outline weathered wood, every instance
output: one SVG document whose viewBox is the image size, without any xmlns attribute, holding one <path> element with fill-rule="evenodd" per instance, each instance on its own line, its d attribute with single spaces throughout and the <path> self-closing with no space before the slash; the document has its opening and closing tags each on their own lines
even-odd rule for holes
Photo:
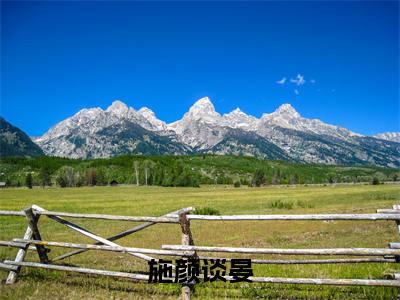
<svg viewBox="0 0 400 300">
<path fill-rule="evenodd" d="M 10 271 L 6 280 L 6 284 L 14 284 L 16 280 L 21 267 L 19 267 L 15 270 Z M 27 249 L 28 249 L 28 245 L 27 245 L 24 247 L 19 249 L 16 256 L 15 261 L 17 263 L 19 263 L 23 261 L 26 255 Z M 29 225 L 27 228 L 23 238 L 27 240 L 32 238 L 33 232 Z"/>
<path fill-rule="evenodd" d="M 263 277 L 249 277 L 253 282 L 266 283 L 296 284 L 322 285 L 347 286 L 371 286 L 394 287 L 400 287 L 400 280 L 391 280 L 369 279 L 324 279 L 302 278 L 285 278 Z M 229 280 L 231 279 L 228 275 L 227 278 Z"/>
<path fill-rule="evenodd" d="M 121 249 L 121 246 L 117 244 L 99 236 L 71 222 L 54 215 L 48 215 L 48 217 L 54 220 L 59 223 L 63 224 L 69 228 L 74 230 L 101 243 L 105 245 L 116 247 L 120 247 Z M 149 256 L 141 253 L 127 252 L 129 254 L 138 258 L 148 261 L 150 261 L 154 259 L 157 261 L 159 260 Z M 38 206 L 34 205 L 35 206 L 31 206 L 36 210 L 34 211 L 39 211 L 43 212 L 46 211 L 42 208 Z M 174 268 L 173 264 L 171 266 Z"/>
<path fill-rule="evenodd" d="M 179 216 L 179 222 L 181 227 L 182 233 L 182 245 L 185 246 L 193 246 L 194 244 L 193 237 L 190 228 L 190 222 L 188 218 L 187 217 L 187 213 L 181 213 Z M 182 285 L 181 292 L 181 296 L 182 300 L 190 300 L 191 289 L 195 288 L 194 287 L 194 283 L 187 283 Z M 195 257 L 197 257 L 197 255 L 194 251 L 190 256 L 194 258 Z"/>
<path fill-rule="evenodd" d="M 321 259 L 287 260 L 269 260 L 255 259 L 251 259 L 252 264 L 344 264 L 351 263 L 349 264 L 356 263 L 396 263 L 395 259 L 383 258 L 351 258 L 347 259 Z M 215 259 L 224 259 L 228 262 L 232 260 L 232 258 L 226 258 L 203 256 L 199 256 L 199 259 L 208 259 L 206 260 Z"/>
<path fill-rule="evenodd" d="M 268 277 L 249 277 L 253 282 L 268 283 L 295 284 L 324 285 L 351 286 L 367 286 L 400 287 L 400 280 L 363 279 L 323 279 L 301 278 L 290 278 Z M 148 275 L 137 274 L 122 272 L 109 271 L 93 269 L 74 267 L 28 262 L 17 262 L 5 260 L 5 264 L 28 267 L 32 267 L 64 271 L 75 272 L 94 275 L 99 275 L 123 278 L 139 281 L 144 281 L 148 280 Z M 230 276 L 224 276 L 225 279 L 230 280 L 234 279 Z M 202 279 L 202 276 L 198 277 Z"/>
<path fill-rule="evenodd" d="M 23 248 L 27 246 L 27 243 L 23 243 L 14 241 L 0 241 L 0 246 L 12 247 Z M 36 250 L 36 247 L 33 249 Z"/>
<path fill-rule="evenodd" d="M 389 247 L 392 249 L 400 249 L 400 243 L 395 242 L 391 242 L 390 244 L 389 242 Z"/>
<path fill-rule="evenodd" d="M 3 262 L 8 265 L 31 267 L 47 269 L 62 271 L 75 272 L 86 274 L 95 275 L 100 275 L 114 277 L 125 278 L 130 279 L 136 281 L 148 281 L 148 275 L 138 274 L 123 272 L 111 271 L 94 269 L 75 267 L 56 265 L 50 264 L 46 264 L 31 262 L 17 262 L 6 260 Z"/>
<path fill-rule="evenodd" d="M 17 247 L 21 247 L 21 245 L 28 244 L 59 247 L 66 248 L 84 249 L 91 250 L 109 251 L 114 252 L 120 252 L 124 253 L 131 252 L 148 254 L 152 254 L 170 256 L 188 256 L 192 255 L 195 251 L 185 251 L 165 250 L 155 249 L 139 248 L 118 246 L 118 247 L 102 245 L 73 243 L 51 241 L 33 240 L 14 239 L 14 242 L 7 242 L 12 246 Z M 6 242 L 0 241 L 0 243 L 8 243 Z M 15 245 L 11 244 L 15 242 Z"/>
<path fill-rule="evenodd" d="M 84 235 L 104 244 L 109 246 L 120 247 L 118 244 L 111 242 L 106 239 L 99 236 L 71 222 L 54 215 L 47 215 L 47 216 L 55 221 L 64 225 L 71 229 L 72 229 Z M 128 252 L 128 254 L 132 255 L 138 258 L 145 259 L 143 260 L 149 261 L 153 259 L 152 257 L 142 254 L 138 253 Z M 36 205 L 35 210 L 35 211 L 39 211 L 44 212 L 44 210 Z"/>
<path fill-rule="evenodd" d="M 332 259 L 288 260 L 270 260 L 252 259 L 252 263 L 257 264 L 327 264 L 350 263 L 396 263 L 395 259 L 391 258 L 375 258 L 359 258 L 337 259 Z M 28 243 L 34 244 L 37 243 L 44 243 L 45 245 L 72 248 L 91 250 L 103 250 L 108 251 L 125 252 L 118 248 L 107 246 L 98 247 L 97 244 L 92 245 L 90 244 L 80 244 L 56 242 L 40 241 L 17 239 L 11 242 L 7 241 L 0 241 L 0 246 L 23 247 Z M 192 255 L 196 252 L 184 251 L 178 252 L 180 251 L 169 250 L 172 252 L 160 252 L 163 251 L 169 251 L 167 250 L 147 249 L 141 248 L 123 247 L 128 251 L 134 251 L 139 253 L 154 254 L 177 256 L 183 256 Z M 198 259 L 217 259 L 217 257 L 199 256 Z M 231 261 L 231 258 L 223 257 L 227 261 Z"/>
<path fill-rule="evenodd" d="M 188 215 L 188 220 L 197 220 L 220 221 L 241 221 L 245 220 L 250 221 L 265 220 L 263 221 L 274 220 L 293 220 L 291 221 L 300 220 L 350 220 L 355 221 L 360 220 L 369 220 L 373 221 L 382 220 L 400 220 L 400 215 L 396 214 L 381 214 L 375 213 L 377 214 L 320 214 L 298 215 L 224 215 L 220 216 L 214 215 Z"/>
<path fill-rule="evenodd" d="M 178 223 L 178 218 L 174 217 L 157 217 L 135 216 L 118 216 L 114 215 L 96 214 L 83 214 L 75 213 L 61 212 L 49 211 L 46 210 L 42 211 L 37 211 L 37 214 L 50 216 L 67 217 L 74 218 L 95 219 L 123 221 L 142 222 L 168 223 Z"/>
<path fill-rule="evenodd" d="M 181 213 L 179 216 L 179 222 L 181 227 L 182 233 L 182 245 L 186 245 L 191 246 L 189 245 L 194 245 L 193 237 L 190 228 L 190 222 L 188 218 L 186 213 Z"/>
<path fill-rule="evenodd" d="M 0 269 L 9 270 L 11 270 L 16 271 L 18 268 L 18 266 L 8 265 L 10 264 L 5 264 L 1 262 L 0 263 Z"/>
<path fill-rule="evenodd" d="M 400 209 L 379 209 L 376 214 L 331 214 L 297 215 L 239 215 L 223 216 L 189 215 L 187 219 L 196 220 L 276 220 L 400 220 L 400 216 L 391 216 L 391 214 L 400 214 Z M 178 220 L 175 215 L 171 215 L 168 217 L 157 217 L 135 216 L 120 216 L 100 214 L 85 214 L 48 211 L 47 210 L 42 212 L 36 212 L 39 214 L 52 215 L 76 218 L 100 219 L 142 222 L 169 223 L 178 223 Z M 0 215 L 19 216 L 25 216 L 25 213 L 21 211 L 8 211 L 0 210 Z"/>
<path fill-rule="evenodd" d="M 107 240 L 112 241 L 114 241 L 122 238 L 139 231 L 156 224 L 158 224 L 154 222 L 147 222 L 142 224 L 107 238 Z M 52 262 L 58 261 L 66 258 L 85 252 L 90 250 L 86 249 L 81 249 L 79 250 L 71 251 L 71 252 L 61 255 L 52 259 Z M 195 209 L 192 207 L 187 207 L 189 208 L 184 208 L 167 214 L 162 216 L 163 217 L 177 217 L 180 213 L 193 211 Z M 96 245 L 102 245 L 102 243 L 97 241 Z"/>
<path fill-rule="evenodd" d="M 7 216 L 20 216 L 25 217 L 25 213 L 22 211 L 10 211 L 0 210 L 0 215 Z"/>
<path fill-rule="evenodd" d="M 242 253 L 251 254 L 268 254 L 291 255 L 343 255 L 366 256 L 400 255 L 400 249 L 372 248 L 339 248 L 317 249 L 286 249 L 264 248 L 250 248 L 228 247 L 195 246 L 169 245 L 162 245 L 162 249 L 184 251 L 214 252 Z"/>
<path fill-rule="evenodd" d="M 30 207 L 24 210 L 26 217 L 28 221 L 28 225 L 31 229 L 32 231 L 32 235 L 33 239 L 38 240 L 42 240 L 37 224 L 40 216 L 35 214 L 32 208 Z M 49 261 L 47 254 L 46 248 L 42 245 L 36 245 L 37 252 L 41 263 L 48 263 Z"/>
<path fill-rule="evenodd" d="M 23 247 L 27 244 L 41 244 L 49 246 L 72 248 L 91 250 L 99 250 L 121 252 L 133 251 L 139 253 L 173 256 L 190 256 L 196 253 L 193 251 L 161 250 L 155 249 L 135 248 L 129 247 L 118 248 L 116 247 L 87 244 L 66 243 L 60 242 L 42 241 L 15 239 L 11 242 L 7 241 L 0 241 L 0 246 Z M 389 258 L 349 258 L 347 259 L 332 259 L 288 260 L 270 260 L 252 259 L 252 264 L 327 264 L 350 263 L 396 263 L 395 259 Z M 199 256 L 198 259 L 217 259 L 217 257 Z M 231 261 L 231 258 L 223 257 L 227 261 Z"/>
<path fill-rule="evenodd" d="M 149 280 L 147 275 L 63 266 L 29 262 L 23 262 L 26 252 L 30 245 L 35 245 L 37 249 L 41 248 L 45 251 L 44 245 L 79 249 L 59 257 L 61 259 L 90 250 L 111 251 L 125 253 L 147 260 L 152 259 L 148 254 L 179 256 L 189 257 L 193 256 L 198 257 L 196 251 L 207 252 L 224 252 L 233 253 L 295 255 L 342 255 L 365 256 L 383 256 L 383 258 L 372 257 L 364 258 L 285 260 L 269 260 L 253 259 L 252 263 L 267 264 L 313 264 L 391 262 L 396 262 L 400 256 L 400 243 L 389 243 L 390 249 L 382 248 L 343 248 L 321 249 L 288 249 L 213 247 L 194 246 L 192 234 L 190 230 L 190 220 L 228 220 L 326 220 L 391 220 L 396 221 L 400 233 L 400 206 L 396 206 L 391 210 L 380 210 L 375 214 L 323 214 L 301 215 L 260 215 L 218 216 L 186 215 L 188 211 L 178 211 L 159 217 L 118 216 L 98 214 L 81 214 L 47 211 L 37 206 L 31 206 L 34 210 L 29 212 L 29 209 L 24 212 L 14 211 L 0 211 L 0 215 L 26 216 L 29 221 L 29 226 L 23 239 L 16 239 L 11 242 L 0 241 L 0 246 L 7 246 L 20 248 L 15 261 L 6 261 L 0 264 L 0 268 L 10 270 L 9 278 L 15 272 L 13 283 L 22 266 L 35 267 L 65 271 L 73 271 L 88 274 L 111 276 L 139 280 Z M 126 247 L 121 246 L 111 241 L 118 239 L 158 223 L 179 223 L 182 230 L 182 245 L 163 245 L 163 250 Z M 80 233 L 97 241 L 97 244 L 84 244 L 42 241 L 38 229 L 31 223 L 35 224 L 35 218 L 42 214 Z M 381 286 L 400 287 L 400 280 L 348 279 L 281 278 L 267 277 L 250 277 L 253 282 L 295 284 L 340 285 Z M 143 222 L 147 222 L 106 239 L 60 217 L 82 218 Z M 182 299 L 190 299 L 190 284 L 182 287 Z M 394 274 L 395 279 L 400 279 L 400 274 Z M 232 278 L 228 276 L 224 277 L 228 280 Z M 26 238 L 30 230 L 30 237 Z M 227 258 L 228 262 L 232 258 Z"/>
<path fill-rule="evenodd" d="M 400 214 L 400 210 L 396 209 L 377 209 L 376 212 L 380 214 Z"/>
</svg>

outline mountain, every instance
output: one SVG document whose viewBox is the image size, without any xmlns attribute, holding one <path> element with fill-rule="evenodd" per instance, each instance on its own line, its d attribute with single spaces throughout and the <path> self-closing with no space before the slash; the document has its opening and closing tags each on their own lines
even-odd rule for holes
<svg viewBox="0 0 400 300">
<path fill-rule="evenodd" d="M 229 154 L 239 156 L 253 156 L 265 159 L 292 161 L 300 161 L 289 156 L 284 150 L 253 132 L 248 132 L 238 129 L 231 128 L 226 131 L 222 140 L 207 150 L 203 150 L 203 152 L 224 155 Z"/>
<path fill-rule="evenodd" d="M 130 153 L 147 155 L 162 154 L 184 154 L 191 151 L 188 147 L 178 142 L 174 141 L 174 137 L 170 137 L 165 123 L 157 119 L 153 111 L 147 108 L 143 108 L 138 111 L 130 108 L 120 101 L 116 100 L 105 111 L 100 108 L 83 109 L 73 116 L 59 123 L 53 127 L 41 137 L 34 140 L 43 150 L 48 155 L 75 158 L 101 158 Z"/>
<path fill-rule="evenodd" d="M 258 134 L 269 140 L 283 149 L 294 159 L 301 160 L 311 163 L 355 165 L 377 165 L 395 167 L 399 166 L 399 156 L 400 144 L 390 143 L 391 142 L 383 143 L 376 139 L 355 133 L 345 128 L 333 125 L 327 124 L 317 119 L 308 119 L 304 118 L 289 104 L 283 104 L 276 111 L 270 114 L 264 114 L 259 121 L 256 131 Z"/>
<path fill-rule="evenodd" d="M 283 104 L 274 112 L 270 114 L 264 114 L 261 118 L 259 123 L 258 130 L 262 130 L 263 128 L 274 127 L 280 127 L 290 129 L 307 133 L 312 134 L 322 135 L 326 135 L 346 140 L 355 136 L 361 136 L 344 128 L 332 125 L 327 124 L 317 119 L 308 119 L 301 117 L 299 113 L 289 104 Z"/>
<path fill-rule="evenodd" d="M 355 165 L 374 165 L 390 167 L 400 167 L 399 153 L 400 143 L 379 138 L 360 135 L 342 127 L 324 123 L 320 120 L 303 118 L 290 104 L 284 104 L 271 113 L 265 113 L 259 118 L 246 114 L 238 108 L 231 112 L 222 115 L 216 111 L 214 105 L 207 96 L 195 102 L 180 120 L 168 124 L 157 118 L 154 112 L 146 107 L 136 110 L 119 101 L 115 101 L 105 110 L 98 108 L 84 109 L 53 127 L 41 137 L 35 140 L 48 155 L 87 158 L 106 157 L 123 154 L 176 154 L 199 153 L 229 154 L 308 163 Z"/>
<path fill-rule="evenodd" d="M 19 157 L 32 157 L 45 155 L 39 146 L 34 143 L 23 131 L 7 122 L 4 118 L 0 117 L 0 157 L 18 156 Z"/>
<path fill-rule="evenodd" d="M 400 132 L 385 132 L 387 133 L 382 133 L 374 135 L 375 138 L 381 139 L 394 142 L 400 143 Z"/>
</svg>

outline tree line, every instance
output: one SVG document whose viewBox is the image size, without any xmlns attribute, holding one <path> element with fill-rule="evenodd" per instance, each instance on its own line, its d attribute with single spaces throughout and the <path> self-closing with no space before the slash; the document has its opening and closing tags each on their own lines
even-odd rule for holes
<svg viewBox="0 0 400 300">
<path fill-rule="evenodd" d="M 152 157 L 136 156 L 125 156 L 106 159 L 85 160 L 50 157 L 29 159 L 25 158 L 9 158 L 0 160 L 0 181 L 5 181 L 8 186 L 55 186 L 66 187 L 97 186 L 119 184 L 128 184 L 149 186 L 184 187 L 197 187 L 201 184 L 223 184 L 238 187 L 242 185 L 255 186 L 287 184 L 328 184 L 344 182 L 371 182 L 397 181 L 399 177 L 399 170 L 386 168 L 309 165 L 275 161 L 270 161 L 247 157 L 222 156 L 210 155 L 197 155 L 193 156 L 156 156 Z"/>
</svg>

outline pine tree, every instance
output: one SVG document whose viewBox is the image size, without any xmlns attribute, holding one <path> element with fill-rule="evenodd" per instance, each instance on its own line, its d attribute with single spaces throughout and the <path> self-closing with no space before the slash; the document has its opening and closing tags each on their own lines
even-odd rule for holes
<svg viewBox="0 0 400 300">
<path fill-rule="evenodd" d="M 30 171 L 26 176 L 26 186 L 30 189 L 32 189 L 33 185 L 32 173 L 31 175 Z"/>
<path fill-rule="evenodd" d="M 263 184 L 265 184 L 266 180 L 264 171 L 260 169 L 257 169 L 254 174 L 253 177 L 252 182 L 253 186 L 259 187 L 260 186 Z"/>
<path fill-rule="evenodd" d="M 47 166 L 43 166 L 40 171 L 39 174 L 39 178 L 40 184 L 43 188 L 46 186 L 51 186 L 51 176 L 49 168 Z"/>
</svg>

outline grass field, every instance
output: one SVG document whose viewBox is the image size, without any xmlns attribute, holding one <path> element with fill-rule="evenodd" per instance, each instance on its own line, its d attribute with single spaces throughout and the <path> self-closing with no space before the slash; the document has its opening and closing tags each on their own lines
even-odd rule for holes
<svg viewBox="0 0 400 300">
<path fill-rule="evenodd" d="M 127 215 L 139 215 L 158 216 L 183 207 L 213 207 L 223 214 L 346 213 L 373 213 L 378 208 L 389 208 L 400 201 L 400 185 L 361 186 L 328 186 L 249 188 L 216 187 L 186 188 L 135 187 L 131 186 L 58 189 L 0 189 L 0 210 L 20 210 L 32 204 L 37 204 L 49 210 Z M 196 245 L 292 248 L 345 247 L 387 247 L 388 242 L 400 240 L 393 221 L 368 222 L 337 221 L 333 222 L 309 221 L 210 222 L 194 221 L 191 226 Z M 176 299 L 180 293 L 180 286 L 173 284 L 157 284 L 137 283 L 109 278 L 84 276 L 78 274 L 25 268 L 22 273 L 17 284 L 10 286 L 0 285 L 0 299 L 141 299 L 145 298 Z M 305 299 L 387 299 L 396 298 L 398 290 L 390 288 L 358 287 L 343 287 L 230 283 L 202 283 L 197 286 L 193 296 L 199 299 L 232 298 Z M 289 266 L 257 265 L 253 268 L 256 276 L 343 278 L 384 278 L 384 274 L 392 273 L 400 268 L 394 264 L 355 264 L 351 265 L 293 265 Z M 147 264 L 128 255 L 102 252 L 88 252 L 63 261 L 63 263 L 94 268 L 136 272 L 148 270 Z M 163 244 L 179 244 L 181 236 L 178 224 L 158 224 L 120 240 L 120 244 L 134 247 L 159 248 Z M 42 216 L 39 224 L 44 240 L 89 243 L 93 242 Z M 108 236 L 132 227 L 133 223 L 75 219 L 77 223 L 103 236 Z M 26 225 L 23 218 L 13 217 L 0 217 L 0 240 L 7 240 L 23 236 Z M 17 250 L 1 247 L 0 260 L 14 258 Z M 66 251 L 54 247 L 49 257 L 53 257 Z M 37 260 L 37 254 L 30 251 L 26 260 Z M 0 278 L 5 280 L 7 273 L 0 270 Z M 268 256 L 257 256 L 257 258 L 272 258 Z"/>
</svg>

